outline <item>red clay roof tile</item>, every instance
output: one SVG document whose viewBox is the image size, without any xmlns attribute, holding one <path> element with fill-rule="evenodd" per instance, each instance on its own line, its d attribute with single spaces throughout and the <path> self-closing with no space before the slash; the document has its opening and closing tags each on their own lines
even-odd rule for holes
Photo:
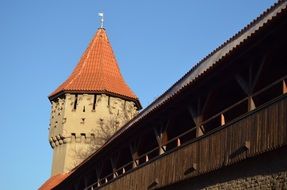
<svg viewBox="0 0 287 190">
<path fill-rule="evenodd" d="M 59 174 L 51 177 L 37 190 L 50 190 L 57 185 L 62 182 L 65 178 L 69 176 L 69 173 L 65 173 L 63 174 Z"/>
<path fill-rule="evenodd" d="M 106 34 L 105 29 L 100 28 L 84 53 L 78 64 L 72 73 L 65 82 L 60 85 L 49 97 L 50 100 L 56 97 L 60 94 L 64 92 L 69 92 L 104 93 L 108 93 L 112 94 L 116 96 L 125 97 L 135 102 L 140 109 L 141 105 L 137 97 L 128 86 L 125 82 L 121 74 L 114 54 L 110 43 Z"/>
</svg>

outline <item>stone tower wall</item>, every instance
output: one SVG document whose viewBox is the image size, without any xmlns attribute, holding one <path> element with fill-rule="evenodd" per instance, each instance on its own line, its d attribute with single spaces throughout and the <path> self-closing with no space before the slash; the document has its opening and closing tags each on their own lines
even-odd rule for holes
<svg viewBox="0 0 287 190">
<path fill-rule="evenodd" d="M 78 151 L 84 151 L 88 149 L 95 138 L 97 138 L 102 127 L 109 125 L 111 121 L 116 122 L 116 125 L 121 126 L 127 121 L 134 117 L 137 113 L 137 111 L 135 103 L 131 101 L 127 101 L 120 98 L 110 96 L 103 94 L 67 94 L 63 97 L 52 101 L 49 135 L 49 141 L 53 149 L 53 156 L 52 175 L 69 171 L 75 167 L 80 162 L 77 157 Z"/>
</svg>

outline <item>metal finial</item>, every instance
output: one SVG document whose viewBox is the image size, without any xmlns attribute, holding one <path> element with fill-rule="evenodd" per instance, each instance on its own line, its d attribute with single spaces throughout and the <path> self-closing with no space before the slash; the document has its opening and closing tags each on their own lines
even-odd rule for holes
<svg viewBox="0 0 287 190">
<path fill-rule="evenodd" d="M 98 15 L 100 18 L 100 28 L 104 28 L 104 14 L 105 13 L 102 12 L 98 13 Z"/>
</svg>

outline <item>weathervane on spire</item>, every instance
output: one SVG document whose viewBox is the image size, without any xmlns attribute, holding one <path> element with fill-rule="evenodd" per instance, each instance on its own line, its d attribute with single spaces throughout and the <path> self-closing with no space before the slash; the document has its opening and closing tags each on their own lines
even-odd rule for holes
<svg viewBox="0 0 287 190">
<path fill-rule="evenodd" d="M 104 28 L 104 14 L 105 13 L 102 12 L 98 13 L 98 15 L 100 18 L 100 28 Z"/>
</svg>

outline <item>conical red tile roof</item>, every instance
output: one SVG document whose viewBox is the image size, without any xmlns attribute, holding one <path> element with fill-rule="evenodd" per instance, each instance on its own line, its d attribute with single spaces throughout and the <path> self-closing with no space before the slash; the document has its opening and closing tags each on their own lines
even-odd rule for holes
<svg viewBox="0 0 287 190">
<path fill-rule="evenodd" d="M 140 103 L 137 97 L 128 86 L 125 82 L 120 72 L 116 59 L 104 28 L 100 28 L 84 53 L 78 64 L 72 73 L 65 82 L 58 87 L 49 97 L 50 101 L 51 100 L 65 92 L 96 93 L 105 93 L 110 94 L 131 100 L 135 102 L 139 108 L 141 107 Z"/>
</svg>

